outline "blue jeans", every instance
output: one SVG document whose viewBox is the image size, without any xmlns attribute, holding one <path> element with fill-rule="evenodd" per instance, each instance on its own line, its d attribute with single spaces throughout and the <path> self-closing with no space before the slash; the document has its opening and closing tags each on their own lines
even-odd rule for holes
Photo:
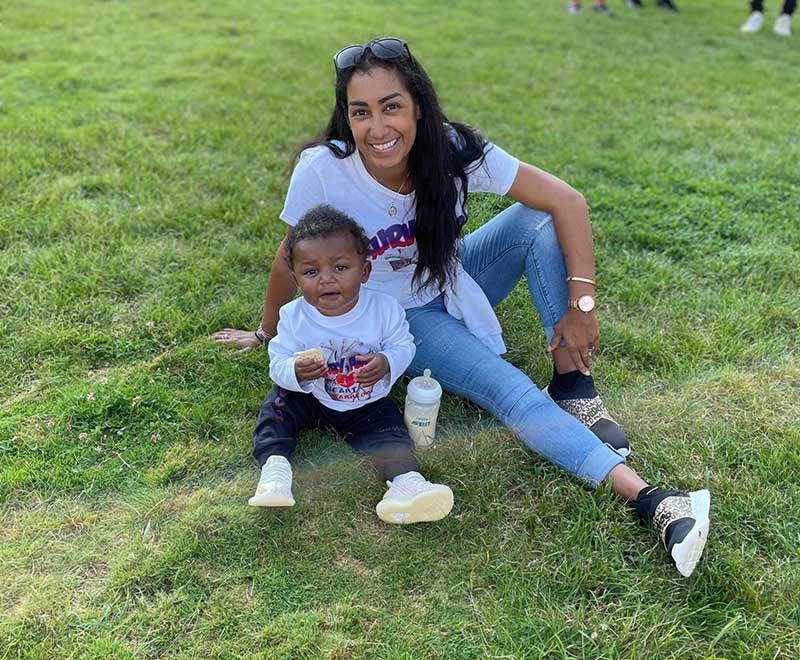
<svg viewBox="0 0 800 660">
<path fill-rule="evenodd" d="M 463 322 L 449 315 L 444 306 L 443 296 L 439 296 L 423 306 L 405 310 L 417 348 L 415 358 L 406 373 L 415 377 L 428 367 L 445 390 L 467 399 L 492 413 L 501 423 L 515 432 L 529 449 L 594 485 L 600 483 L 612 468 L 625 460 L 604 444 L 587 428 L 545 396 L 527 375 L 493 352 L 468 331 Z M 524 273 L 531 297 L 540 315 L 548 339 L 552 337 L 554 327 L 565 312 L 568 298 L 565 265 L 551 215 L 515 203 L 464 239 L 460 252 L 463 267 L 479 284 L 493 306 L 499 304 L 514 288 Z"/>
</svg>

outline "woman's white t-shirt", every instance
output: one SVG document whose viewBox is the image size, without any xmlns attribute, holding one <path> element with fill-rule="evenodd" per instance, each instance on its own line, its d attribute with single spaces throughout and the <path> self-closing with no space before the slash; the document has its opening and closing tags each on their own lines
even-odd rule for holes
<svg viewBox="0 0 800 660">
<path fill-rule="evenodd" d="M 417 247 L 415 237 L 415 193 L 399 194 L 383 186 L 368 173 L 357 150 L 347 158 L 339 159 L 324 144 L 303 151 L 292 176 L 284 206 L 280 218 L 290 225 L 295 225 L 307 210 L 320 204 L 328 204 L 352 217 L 365 229 L 372 246 L 372 273 L 369 280 L 364 286 L 391 295 L 406 309 L 423 305 L 439 295 L 438 289 L 429 288 L 420 292 L 412 290 L 411 283 L 417 261 Z M 486 143 L 484 162 L 468 174 L 468 191 L 473 192 L 486 192 L 505 195 L 515 180 L 520 161 L 491 143 Z M 466 216 L 459 202 L 455 214 L 464 221 Z M 396 209 L 396 215 L 390 215 L 390 209 Z"/>
</svg>

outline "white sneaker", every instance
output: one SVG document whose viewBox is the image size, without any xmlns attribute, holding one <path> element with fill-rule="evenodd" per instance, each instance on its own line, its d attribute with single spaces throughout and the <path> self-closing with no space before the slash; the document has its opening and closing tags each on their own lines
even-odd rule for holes
<svg viewBox="0 0 800 660">
<path fill-rule="evenodd" d="M 387 483 L 389 489 L 376 507 L 377 515 L 384 521 L 391 524 L 406 524 L 439 520 L 447 516 L 452 509 L 454 500 L 452 491 L 448 486 L 429 482 L 418 472 L 411 471 L 397 476 L 393 481 Z"/>
<path fill-rule="evenodd" d="M 773 29 L 774 33 L 781 36 L 791 36 L 791 16 L 787 14 L 781 14 L 776 20 Z"/>
<path fill-rule="evenodd" d="M 248 501 L 249 506 L 266 507 L 289 507 L 296 504 L 291 491 L 292 479 L 292 470 L 288 460 L 282 456 L 275 455 L 270 457 L 262 468 L 261 475 L 255 494 Z"/>
<path fill-rule="evenodd" d="M 746 22 L 740 27 L 740 31 L 744 33 L 753 33 L 758 32 L 762 28 L 764 20 L 763 12 L 754 11 L 749 16 Z"/>
<path fill-rule="evenodd" d="M 670 553 L 678 571 L 685 577 L 691 576 L 703 552 L 708 535 L 710 523 L 709 517 L 710 511 L 710 491 L 705 490 L 690 492 L 689 495 L 694 523 L 683 538 L 675 542 Z"/>
<path fill-rule="evenodd" d="M 681 575 L 688 577 L 692 574 L 704 550 L 709 530 L 710 494 L 708 490 L 699 490 L 687 494 L 674 491 L 660 502 L 653 517 L 653 524 L 659 532 L 665 547 Z"/>
</svg>

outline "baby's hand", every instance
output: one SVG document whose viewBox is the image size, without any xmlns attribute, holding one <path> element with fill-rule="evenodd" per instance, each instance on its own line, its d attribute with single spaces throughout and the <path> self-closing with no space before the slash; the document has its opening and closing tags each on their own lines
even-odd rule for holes
<svg viewBox="0 0 800 660">
<path fill-rule="evenodd" d="M 373 385 L 383 378 L 390 370 L 390 366 L 387 358 L 382 353 L 370 353 L 359 357 L 363 364 L 358 370 L 356 380 L 361 386 L 368 387 Z"/>
<path fill-rule="evenodd" d="M 296 359 L 294 364 L 295 372 L 298 381 L 312 381 L 324 377 L 327 371 L 327 365 L 324 360 L 321 360 L 317 357 L 313 357 L 301 356 Z"/>
</svg>

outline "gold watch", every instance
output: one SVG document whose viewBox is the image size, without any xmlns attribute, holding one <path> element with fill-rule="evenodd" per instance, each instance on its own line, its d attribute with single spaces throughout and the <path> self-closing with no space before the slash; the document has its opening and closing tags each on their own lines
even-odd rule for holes
<svg viewBox="0 0 800 660">
<path fill-rule="evenodd" d="M 588 295 L 583 295 L 575 299 L 570 299 L 568 302 L 568 308 L 576 309 L 587 314 L 594 310 L 596 305 L 594 296 Z"/>
</svg>

